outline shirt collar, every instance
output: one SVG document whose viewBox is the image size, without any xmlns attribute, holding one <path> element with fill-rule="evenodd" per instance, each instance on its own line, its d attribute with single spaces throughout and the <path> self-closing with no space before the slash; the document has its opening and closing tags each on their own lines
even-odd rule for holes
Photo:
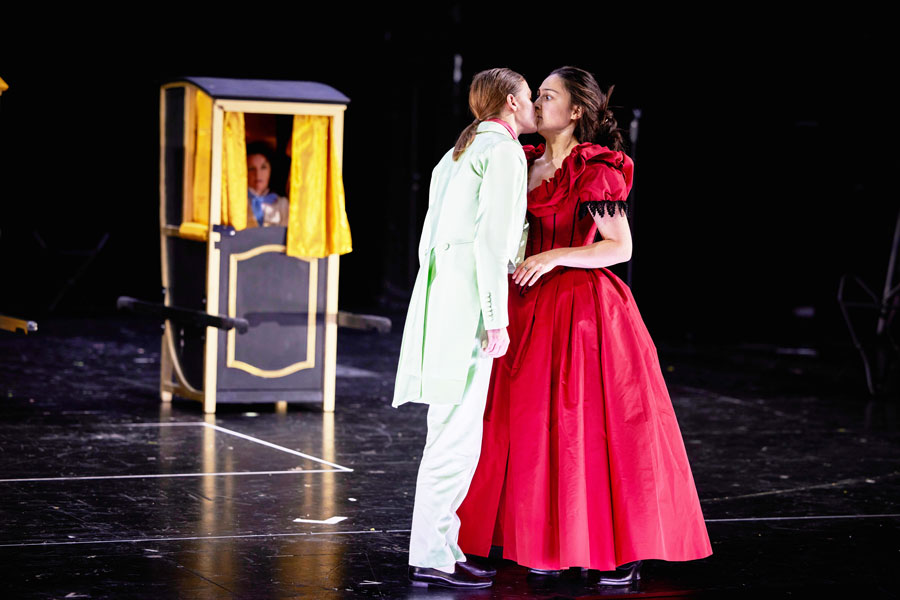
<svg viewBox="0 0 900 600">
<path fill-rule="evenodd" d="M 497 123 L 503 126 L 507 131 L 513 139 L 517 139 L 518 137 L 516 133 L 513 129 L 510 124 L 505 121 L 498 118 L 490 118 L 485 121 Z"/>
<path fill-rule="evenodd" d="M 499 133 L 505 136 L 510 136 L 509 131 L 501 124 L 493 122 L 483 121 L 478 126 L 475 133 L 492 132 Z"/>
</svg>

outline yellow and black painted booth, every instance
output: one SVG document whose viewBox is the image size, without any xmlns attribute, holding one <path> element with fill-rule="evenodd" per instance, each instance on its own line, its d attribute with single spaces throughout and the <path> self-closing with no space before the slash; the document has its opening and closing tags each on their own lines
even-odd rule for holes
<svg viewBox="0 0 900 600">
<path fill-rule="evenodd" d="M 214 413 L 217 403 L 289 402 L 320 403 L 324 411 L 333 411 L 336 361 L 339 255 L 352 251 L 341 176 L 343 117 L 349 99 L 332 87 L 313 82 L 195 78 L 181 79 L 160 88 L 160 206 L 161 258 L 165 324 L 162 342 L 160 394 L 163 401 L 170 401 L 174 395 L 201 401 L 206 413 Z M 277 141 L 280 131 L 288 213 L 286 225 L 258 226 L 248 203 L 247 141 Z"/>
</svg>

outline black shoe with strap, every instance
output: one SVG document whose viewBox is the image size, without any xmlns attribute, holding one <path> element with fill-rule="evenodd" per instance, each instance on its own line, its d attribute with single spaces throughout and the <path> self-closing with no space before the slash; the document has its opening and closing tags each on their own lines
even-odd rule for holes
<svg viewBox="0 0 900 600">
<path fill-rule="evenodd" d="M 643 562 L 639 560 L 619 566 L 615 571 L 606 571 L 600 572 L 600 577 L 598 581 L 599 585 L 629 585 L 635 583 L 640 580 L 640 569 Z"/>
<path fill-rule="evenodd" d="M 430 585 L 456 589 L 472 589 L 485 588 L 492 585 L 492 580 L 475 576 L 460 567 L 458 562 L 453 573 L 447 573 L 438 569 L 409 566 L 408 577 L 414 586 L 426 586 Z"/>
</svg>

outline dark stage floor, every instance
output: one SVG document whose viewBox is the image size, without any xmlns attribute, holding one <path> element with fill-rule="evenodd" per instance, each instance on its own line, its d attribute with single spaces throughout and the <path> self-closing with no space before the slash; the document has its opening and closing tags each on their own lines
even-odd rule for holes
<svg viewBox="0 0 900 600">
<path fill-rule="evenodd" d="M 399 336 L 340 331 L 337 410 L 333 415 L 293 406 L 283 413 L 267 405 L 222 406 L 213 418 L 204 418 L 199 403 L 180 401 L 162 406 L 158 400 L 158 324 L 136 319 L 41 321 L 41 332 L 26 337 L 0 332 L 0 594 L 4 598 L 552 598 L 659 597 L 724 598 L 822 597 L 896 598 L 900 587 L 892 572 L 900 565 L 900 448 L 894 405 L 867 404 L 856 364 L 777 352 L 769 347 L 700 347 L 660 344 L 660 354 L 684 436 L 714 548 L 713 557 L 692 563 L 649 562 L 639 587 L 623 589 L 597 587 L 596 574 L 568 572 L 558 579 L 536 580 L 512 563 L 500 562 L 494 588 L 469 594 L 409 587 L 406 579 L 406 558 L 416 470 L 424 438 L 425 406 L 389 407 Z"/>
</svg>

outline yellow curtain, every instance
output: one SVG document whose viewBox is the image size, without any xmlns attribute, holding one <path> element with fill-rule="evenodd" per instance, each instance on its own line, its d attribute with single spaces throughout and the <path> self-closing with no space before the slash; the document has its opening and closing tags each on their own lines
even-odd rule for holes
<svg viewBox="0 0 900 600">
<path fill-rule="evenodd" d="M 246 229 L 247 219 L 248 192 L 246 141 L 243 113 L 225 112 L 224 119 L 223 160 L 222 179 L 222 224 L 232 226 L 236 230 Z"/>
<path fill-rule="evenodd" d="M 346 254 L 352 250 L 351 236 L 345 209 L 344 190 L 330 116 L 295 115 L 292 136 L 292 156 L 289 183 L 289 218 L 287 234 L 287 255 L 308 258 L 320 258 L 333 254 Z"/>
<path fill-rule="evenodd" d="M 212 109 L 212 98 L 198 88 L 196 92 L 196 139 L 194 161 L 193 196 L 192 200 L 192 222 L 208 224 L 209 206 L 211 148 Z"/>
<path fill-rule="evenodd" d="M 226 112 L 224 118 L 223 145 L 221 222 L 238 230 L 246 228 L 247 212 L 247 183 L 245 130 L 243 113 Z M 213 99 L 201 90 L 196 90 L 196 135 L 194 161 L 193 190 L 191 208 L 191 223 L 182 223 L 181 232 L 185 237 L 197 238 L 200 234 L 201 229 L 198 225 L 208 226 L 211 167 L 211 137 L 213 106 Z"/>
</svg>

